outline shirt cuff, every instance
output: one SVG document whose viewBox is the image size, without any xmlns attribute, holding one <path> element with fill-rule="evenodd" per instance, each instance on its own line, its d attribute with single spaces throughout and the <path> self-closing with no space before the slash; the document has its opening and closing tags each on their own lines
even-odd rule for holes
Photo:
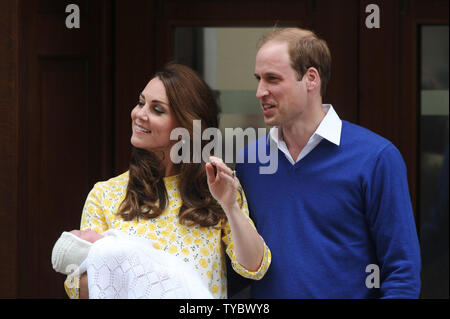
<svg viewBox="0 0 450 319">
<path fill-rule="evenodd" d="M 79 287 L 80 277 L 78 276 L 70 276 L 70 274 L 67 278 L 64 283 L 64 287 L 67 295 L 70 299 L 79 299 Z"/>
<path fill-rule="evenodd" d="M 246 278 L 247 278 L 255 280 L 259 280 L 264 277 L 264 276 L 268 269 L 271 263 L 271 254 L 270 250 L 266 244 L 264 242 L 264 252 L 262 261 L 260 266 L 258 270 L 256 271 L 249 271 L 236 260 L 232 262 L 232 266 L 235 271 L 240 275 Z"/>
</svg>

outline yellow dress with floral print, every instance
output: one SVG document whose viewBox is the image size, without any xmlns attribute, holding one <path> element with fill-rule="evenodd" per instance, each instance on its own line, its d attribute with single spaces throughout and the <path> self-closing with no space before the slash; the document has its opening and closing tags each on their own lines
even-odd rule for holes
<svg viewBox="0 0 450 319">
<path fill-rule="evenodd" d="M 262 278 L 266 272 L 271 262 L 271 252 L 264 242 L 264 256 L 259 269 L 253 272 L 248 270 L 237 262 L 235 255 L 232 234 L 228 223 L 221 229 L 213 227 L 187 226 L 179 223 L 178 213 L 182 203 L 179 191 L 179 176 L 163 177 L 169 200 L 167 207 L 161 215 L 156 218 L 126 221 L 116 214 L 119 207 L 125 197 L 129 174 L 126 172 L 107 181 L 96 183 L 88 196 L 83 210 L 80 229 L 91 229 L 101 233 L 109 229 L 117 229 L 129 234 L 142 236 L 152 240 L 153 247 L 167 252 L 180 258 L 196 270 L 215 298 L 227 298 L 227 288 L 225 252 L 229 255 L 234 270 L 244 277 L 257 280 Z M 69 276 L 65 282 L 65 288 L 69 298 L 79 298 L 79 290 L 74 282 L 77 278 Z M 248 217 L 248 208 L 245 196 L 238 193 L 238 200 L 242 207 L 242 212 L 254 227 L 253 221 Z"/>
</svg>

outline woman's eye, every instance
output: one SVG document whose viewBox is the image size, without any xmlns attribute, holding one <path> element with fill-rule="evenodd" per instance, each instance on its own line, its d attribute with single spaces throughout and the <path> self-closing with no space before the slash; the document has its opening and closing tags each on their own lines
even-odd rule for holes
<svg viewBox="0 0 450 319">
<path fill-rule="evenodd" d="M 155 112 L 160 114 L 165 113 L 165 112 L 163 108 L 157 105 L 155 107 L 154 105 L 154 110 Z"/>
<path fill-rule="evenodd" d="M 139 100 L 138 103 L 139 106 L 144 106 L 145 104 L 145 102 Z"/>
</svg>

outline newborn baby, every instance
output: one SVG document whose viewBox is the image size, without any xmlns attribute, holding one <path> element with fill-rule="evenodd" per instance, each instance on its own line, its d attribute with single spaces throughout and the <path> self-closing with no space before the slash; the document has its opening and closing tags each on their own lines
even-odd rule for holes
<svg viewBox="0 0 450 319">
<path fill-rule="evenodd" d="M 93 243 L 104 237 L 91 229 L 87 230 L 73 230 L 69 232 L 63 232 L 53 248 L 52 255 L 52 261 L 53 269 L 58 272 L 67 275 L 71 274 L 75 269 L 81 265 L 86 258 Z"/>
<path fill-rule="evenodd" d="M 52 253 L 52 264 L 55 271 L 68 275 L 74 275 L 81 274 L 87 271 L 88 280 L 89 298 L 122 299 L 126 298 L 167 299 L 189 298 L 210 299 L 212 295 L 196 271 L 185 262 L 166 252 L 154 249 L 151 240 L 140 237 L 128 235 L 117 230 L 111 229 L 101 235 L 92 230 L 74 230 L 70 232 L 63 232 L 55 244 Z"/>
</svg>

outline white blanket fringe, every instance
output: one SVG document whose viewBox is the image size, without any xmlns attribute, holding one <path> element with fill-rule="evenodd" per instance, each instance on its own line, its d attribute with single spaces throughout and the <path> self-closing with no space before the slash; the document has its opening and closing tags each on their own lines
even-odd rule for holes
<svg viewBox="0 0 450 319">
<path fill-rule="evenodd" d="M 87 257 L 80 267 L 80 273 L 87 269 L 89 295 L 90 299 L 212 299 L 212 295 L 196 271 L 183 261 L 168 253 L 152 248 L 152 240 L 134 236 L 130 236 L 117 230 L 111 229 L 104 233 L 105 237 L 99 240 L 93 244 Z"/>
</svg>

